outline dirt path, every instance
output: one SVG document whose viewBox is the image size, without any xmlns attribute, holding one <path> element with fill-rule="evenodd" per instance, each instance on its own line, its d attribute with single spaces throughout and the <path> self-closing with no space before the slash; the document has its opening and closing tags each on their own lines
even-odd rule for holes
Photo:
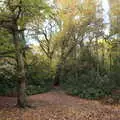
<svg viewBox="0 0 120 120">
<path fill-rule="evenodd" d="M 100 103 L 97 101 L 81 99 L 77 97 L 73 97 L 65 94 L 64 92 L 60 91 L 52 91 L 50 92 L 38 95 L 34 95 L 29 97 L 29 102 L 36 107 L 31 109 L 24 109 L 26 110 L 15 108 L 14 106 L 16 102 L 16 99 L 14 98 L 0 97 L 0 120 L 120 120 L 120 105 L 118 106 L 108 105 L 104 105 Z"/>
</svg>

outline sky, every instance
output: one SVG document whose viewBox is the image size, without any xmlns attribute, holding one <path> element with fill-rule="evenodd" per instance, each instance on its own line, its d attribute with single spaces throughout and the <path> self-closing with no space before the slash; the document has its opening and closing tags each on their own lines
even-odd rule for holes
<svg viewBox="0 0 120 120">
<path fill-rule="evenodd" d="M 109 14 L 110 9 L 108 0 L 101 0 L 102 2 L 103 11 L 103 15 L 104 23 L 108 24 L 107 25 L 105 31 L 106 34 L 109 34 L 110 26 L 111 25 L 107 23 L 110 23 L 110 19 Z"/>
<path fill-rule="evenodd" d="M 105 24 L 106 23 L 110 22 L 109 17 L 109 12 L 110 8 L 109 5 L 108 0 L 102 0 L 102 4 L 104 11 L 103 10 L 104 20 Z"/>
</svg>

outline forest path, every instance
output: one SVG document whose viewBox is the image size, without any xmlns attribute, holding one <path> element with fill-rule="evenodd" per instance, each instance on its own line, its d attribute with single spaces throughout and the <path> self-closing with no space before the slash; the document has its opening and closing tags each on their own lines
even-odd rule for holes
<svg viewBox="0 0 120 120">
<path fill-rule="evenodd" d="M 0 97 L 0 104 L 1 108 L 0 109 L 0 120 L 42 120 L 120 120 L 120 105 L 116 106 L 112 105 L 106 105 L 102 104 L 98 101 L 92 100 L 80 99 L 79 97 L 75 97 L 67 95 L 62 91 L 60 90 L 53 90 L 49 92 L 41 94 L 35 95 L 28 97 L 29 102 L 35 107 L 31 109 L 31 108 L 24 109 L 19 109 L 15 107 L 13 107 L 16 101 L 16 99 L 14 98 L 4 97 Z"/>
</svg>

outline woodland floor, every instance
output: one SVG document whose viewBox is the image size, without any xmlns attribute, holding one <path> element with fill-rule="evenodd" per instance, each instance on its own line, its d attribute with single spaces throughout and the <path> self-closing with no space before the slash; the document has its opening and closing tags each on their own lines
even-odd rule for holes
<svg viewBox="0 0 120 120">
<path fill-rule="evenodd" d="M 80 98 L 67 95 L 62 91 L 58 90 L 60 91 L 51 91 L 47 93 L 36 95 L 30 96 L 28 99 L 31 104 L 31 105 L 35 106 L 32 108 L 20 109 L 16 107 L 15 108 L 16 98 L 4 97 L 0 97 L 0 120 L 120 120 L 120 105 L 108 105 L 102 104 L 98 101 L 92 100 L 80 99 Z"/>
</svg>

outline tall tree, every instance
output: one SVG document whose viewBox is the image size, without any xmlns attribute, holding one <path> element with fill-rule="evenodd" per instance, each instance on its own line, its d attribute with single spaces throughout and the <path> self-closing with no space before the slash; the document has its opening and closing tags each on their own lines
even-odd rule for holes
<svg viewBox="0 0 120 120">
<path fill-rule="evenodd" d="M 61 51 L 60 60 L 56 73 L 56 80 L 57 82 L 60 76 L 62 67 L 67 59 L 71 54 L 75 57 L 76 56 L 75 54 L 77 53 L 76 50 L 83 46 L 86 42 L 85 40 L 89 39 L 89 37 L 92 33 L 98 37 L 99 35 L 98 34 L 100 27 L 97 26 L 99 22 L 101 25 L 101 23 L 100 19 L 96 19 L 96 1 L 94 0 L 89 0 L 81 2 L 77 0 L 74 1 L 70 0 L 62 1 L 64 0 L 58 0 L 57 2 L 59 10 L 58 9 L 59 17 L 60 21 L 61 19 L 61 27 L 59 35 L 59 37 L 57 38 L 61 39 L 60 42 L 60 47 Z M 92 38 L 93 39 L 95 36 L 92 37 Z M 101 26 L 100 24 L 99 26 Z"/>
<path fill-rule="evenodd" d="M 25 49 L 24 46 L 23 37 L 22 37 L 24 32 L 26 28 L 25 28 L 28 22 L 31 21 L 34 16 L 39 15 L 41 14 L 40 10 L 41 11 L 42 9 L 42 13 L 43 15 L 47 10 L 48 12 L 48 6 L 41 0 L 35 0 L 37 1 L 31 0 L 3 0 L 2 2 L 1 0 L 0 11 L 0 27 L 4 28 L 5 29 L 12 35 L 13 39 L 13 40 L 15 51 L 17 65 L 17 69 L 16 73 L 18 78 L 18 87 L 17 93 L 18 91 L 17 102 L 18 106 L 23 107 L 24 107 L 27 105 L 25 89 L 26 89 L 26 87 L 25 80 L 26 82 L 25 69 L 24 65 L 23 50 Z"/>
</svg>

